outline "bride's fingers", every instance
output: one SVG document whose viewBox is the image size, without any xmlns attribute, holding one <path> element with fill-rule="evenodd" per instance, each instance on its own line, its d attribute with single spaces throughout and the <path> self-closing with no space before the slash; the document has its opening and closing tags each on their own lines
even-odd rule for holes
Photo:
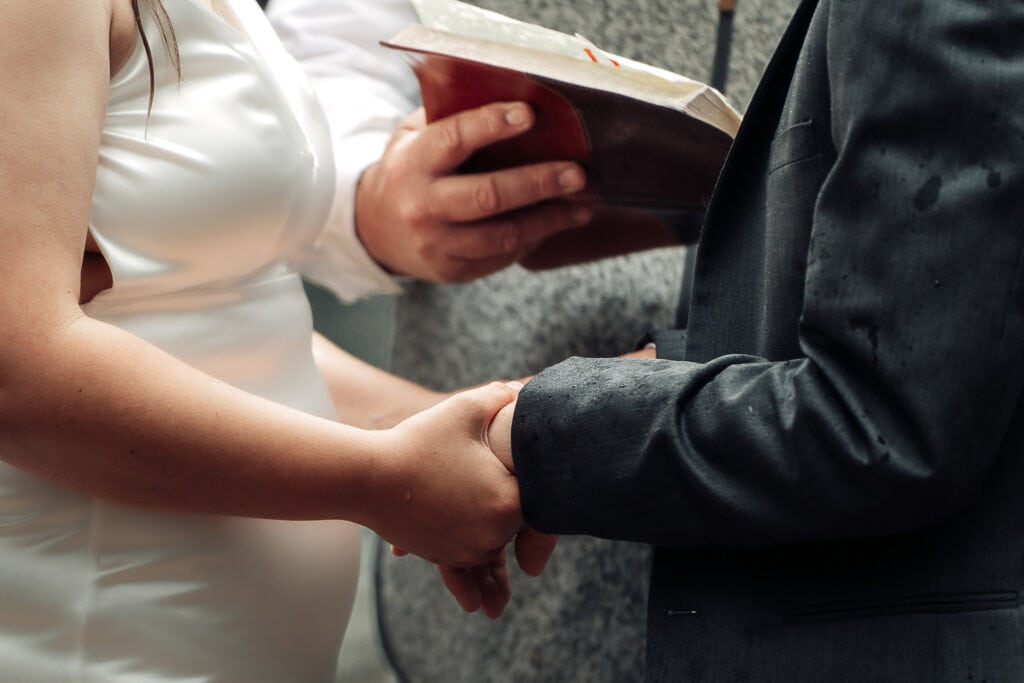
<svg viewBox="0 0 1024 683">
<path fill-rule="evenodd" d="M 468 612 L 482 610 L 487 617 L 494 619 L 501 615 L 510 599 L 511 587 L 507 564 L 507 553 L 503 550 L 490 563 L 466 569 L 443 566 L 438 567 L 443 582 L 461 608 Z"/>
<path fill-rule="evenodd" d="M 439 565 L 438 568 L 443 584 L 452 595 L 460 607 L 467 612 L 476 612 L 483 606 L 483 598 L 480 585 L 472 573 L 472 569 L 464 569 L 447 566 Z"/>
<path fill-rule="evenodd" d="M 483 612 L 488 618 L 495 619 L 501 615 L 510 599 L 511 593 L 511 587 L 505 552 L 500 556 L 500 561 L 496 561 L 489 566 L 484 568 L 486 571 L 482 573 L 482 579 L 479 584 L 481 591 Z"/>
</svg>

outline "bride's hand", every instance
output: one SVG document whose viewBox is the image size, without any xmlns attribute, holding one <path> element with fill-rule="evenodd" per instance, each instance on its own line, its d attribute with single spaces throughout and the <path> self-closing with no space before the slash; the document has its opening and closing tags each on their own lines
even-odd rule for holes
<svg viewBox="0 0 1024 683">
<path fill-rule="evenodd" d="M 498 410 L 515 398 L 513 389 L 497 382 L 458 394 L 380 434 L 383 450 L 371 476 L 375 490 L 380 491 L 379 502 L 369 513 L 365 523 L 389 543 L 436 563 L 463 568 L 489 565 L 500 557 L 523 523 L 515 477 L 493 456 L 485 441 L 488 426 Z"/>
<path fill-rule="evenodd" d="M 488 618 L 495 619 L 501 615 L 511 596 L 511 587 L 507 564 L 507 553 L 503 549 L 500 554 L 487 564 L 465 569 L 441 565 L 437 566 L 443 583 L 462 609 L 468 612 L 475 612 L 481 609 Z"/>
<path fill-rule="evenodd" d="M 474 612 L 481 609 L 491 619 L 497 618 L 502 613 L 510 598 L 511 590 L 505 550 L 494 560 L 487 564 L 465 569 L 443 566 L 438 567 L 443 582 L 461 608 L 468 612 Z M 515 552 L 517 561 L 523 571 L 532 576 L 540 576 L 557 543 L 557 536 L 546 534 L 524 527 L 515 536 Z M 488 428 L 487 443 L 495 455 L 510 472 L 514 473 L 511 445 L 511 427 L 516 403 L 509 403 L 497 413 Z M 508 383 L 517 394 L 523 385 L 519 383 Z M 401 550 L 393 548 L 393 553 L 402 554 Z"/>
<path fill-rule="evenodd" d="M 507 563 L 507 555 L 504 545 L 486 561 L 468 565 L 456 566 L 450 563 L 437 563 L 443 583 L 462 608 L 470 613 L 481 609 L 489 618 L 496 618 L 501 614 L 509 600 L 511 592 Z M 510 534 L 506 543 L 515 537 L 515 550 L 518 563 L 525 573 L 536 576 L 542 572 L 557 542 L 557 536 L 543 534 L 521 526 Z M 510 434 L 514 405 L 510 402 L 501 407 L 485 427 L 487 435 L 482 438 L 500 462 L 507 475 L 511 477 L 513 469 Z M 401 557 L 410 551 L 423 554 L 400 543 L 392 542 L 391 552 Z M 503 385 L 509 399 L 517 394 L 522 385 L 514 382 Z M 482 389 L 493 388 L 494 384 Z"/>
</svg>

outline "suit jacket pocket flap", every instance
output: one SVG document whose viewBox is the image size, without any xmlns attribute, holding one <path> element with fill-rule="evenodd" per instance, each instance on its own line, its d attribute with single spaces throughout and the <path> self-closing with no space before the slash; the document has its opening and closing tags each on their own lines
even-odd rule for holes
<svg viewBox="0 0 1024 683">
<path fill-rule="evenodd" d="M 854 601 L 815 604 L 790 608 L 786 612 L 786 623 L 799 623 L 908 614 L 933 614 L 1019 608 L 1019 594 L 1015 591 L 1002 592 L 911 596 L 869 599 Z"/>
<path fill-rule="evenodd" d="M 814 122 L 811 118 L 784 128 L 772 141 L 769 157 L 769 174 L 785 166 L 817 156 L 818 152 L 818 147 L 815 135 Z"/>
</svg>

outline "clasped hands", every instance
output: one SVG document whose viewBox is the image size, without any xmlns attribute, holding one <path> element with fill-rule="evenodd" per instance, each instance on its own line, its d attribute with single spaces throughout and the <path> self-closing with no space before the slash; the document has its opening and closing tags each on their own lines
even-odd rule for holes
<svg viewBox="0 0 1024 683">
<path fill-rule="evenodd" d="M 443 583 L 466 612 L 481 610 L 490 618 L 499 617 L 510 598 L 511 587 L 507 564 L 507 546 L 512 543 L 519 567 L 532 577 L 541 574 L 557 542 L 557 536 L 543 534 L 524 526 L 511 451 L 511 424 L 519 383 L 494 383 L 461 392 L 434 407 L 404 421 L 392 431 L 401 444 L 396 450 L 407 454 L 411 445 L 419 458 L 415 476 L 402 482 L 403 493 L 390 513 L 405 511 L 404 517 L 392 515 L 393 529 L 377 527 L 378 534 L 391 544 L 395 555 L 416 554 L 437 564 Z"/>
<path fill-rule="evenodd" d="M 422 107 L 398 126 L 380 160 L 365 170 L 356 189 L 355 220 L 357 235 L 371 257 L 390 272 L 433 282 L 464 282 L 487 275 L 525 258 L 546 239 L 558 233 L 586 225 L 593 219 L 593 206 L 580 199 L 588 181 L 581 166 L 569 161 L 554 161 L 477 174 L 459 174 L 459 167 L 479 149 L 530 130 L 535 121 L 535 113 L 525 103 L 494 103 L 427 124 Z M 438 564 L 442 580 L 462 608 L 497 617 L 511 597 L 506 548 L 512 542 L 517 561 L 526 574 L 541 574 L 558 538 L 525 528 L 513 466 L 510 438 L 516 387 L 496 382 L 457 395 L 391 429 L 398 464 L 382 465 L 390 495 L 382 500 L 371 525 L 399 554 L 414 553 Z"/>
<path fill-rule="evenodd" d="M 525 103 L 494 103 L 428 124 L 421 107 L 398 126 L 380 160 L 364 171 L 356 190 L 355 219 L 357 235 L 371 257 L 390 272 L 433 282 L 463 282 L 488 275 L 522 259 L 549 236 L 588 224 L 594 214 L 590 204 L 571 200 L 587 186 L 583 168 L 570 161 L 555 161 L 478 174 L 460 174 L 457 169 L 479 149 L 530 130 L 536 115 Z M 447 490 L 436 480 L 414 484 L 418 475 L 400 482 L 406 497 L 381 516 L 385 522 L 374 529 L 401 554 L 410 551 L 438 564 L 443 582 L 464 610 L 481 610 L 492 618 L 500 615 L 510 596 L 506 546 L 514 541 L 516 559 L 526 574 L 541 574 L 557 539 L 525 528 L 512 464 L 510 434 L 515 387 L 497 383 L 462 394 L 406 421 L 394 431 L 407 441 L 395 448 L 419 444 L 420 466 L 445 479 Z M 401 519 L 403 513 L 419 519 Z"/>
</svg>

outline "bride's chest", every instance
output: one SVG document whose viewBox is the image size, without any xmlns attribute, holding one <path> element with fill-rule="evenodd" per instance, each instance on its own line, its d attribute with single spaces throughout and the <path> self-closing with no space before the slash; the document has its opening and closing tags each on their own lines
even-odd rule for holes
<svg viewBox="0 0 1024 683">
<path fill-rule="evenodd" d="M 333 170 L 326 127 L 318 106 L 296 68 L 274 41 L 264 46 L 202 5 L 209 0 L 168 0 L 165 4 L 175 32 L 181 69 L 180 77 L 155 25 L 147 26 L 153 65 L 152 82 L 144 49 L 139 45 L 113 80 L 99 156 L 90 230 L 113 272 L 115 288 L 144 290 L 135 293 L 184 288 L 241 277 L 275 261 L 290 258 L 310 244 L 319 233 L 333 194 Z"/>
</svg>

